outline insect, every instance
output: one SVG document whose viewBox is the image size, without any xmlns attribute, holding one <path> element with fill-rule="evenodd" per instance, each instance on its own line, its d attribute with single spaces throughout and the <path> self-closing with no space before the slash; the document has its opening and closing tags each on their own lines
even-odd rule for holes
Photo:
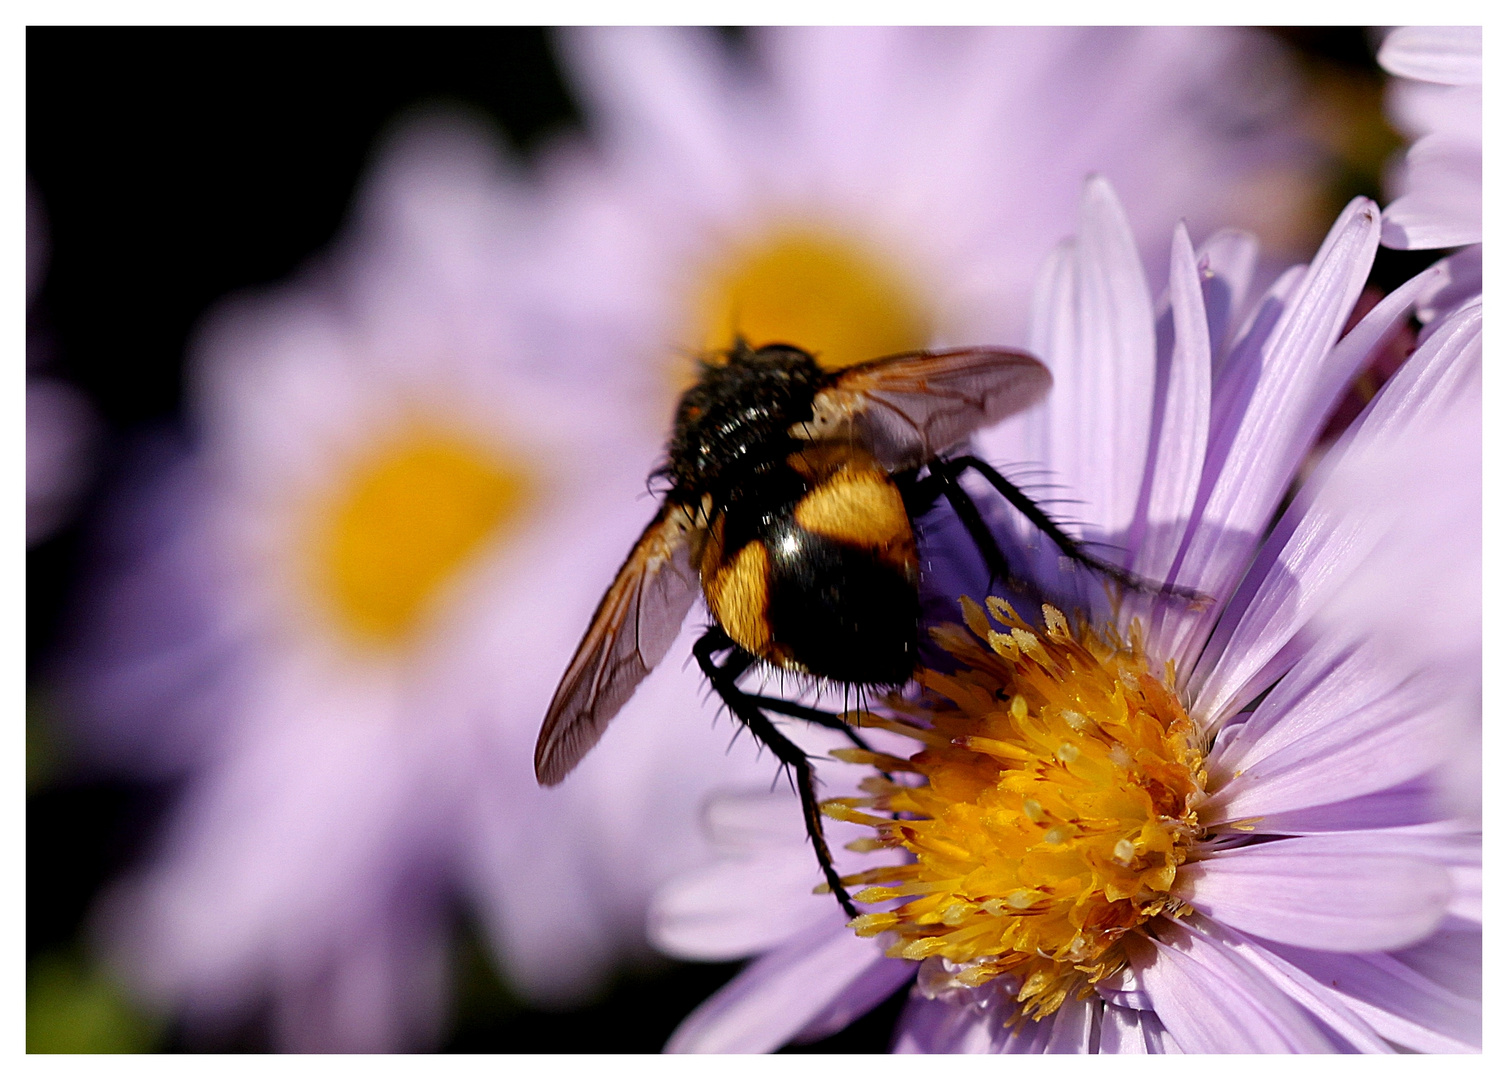
<svg viewBox="0 0 1508 1080">
<path fill-rule="evenodd" d="M 914 519 L 944 498 L 951 505 L 997 580 L 1009 581 L 1009 566 L 959 475 L 974 470 L 1071 558 L 1134 587 L 1144 584 L 1117 567 L 1086 552 L 1009 480 L 973 455 L 948 456 L 976 430 L 1032 406 L 1047 394 L 1052 380 L 1046 366 L 1028 354 L 989 347 L 908 353 L 829 372 L 798 347 L 773 343 L 754 349 L 739 341 L 731 351 L 702 359 L 699 381 L 680 399 L 665 464 L 656 474 L 669 482 L 662 504 L 608 588 L 549 706 L 536 746 L 535 771 L 541 785 L 558 785 L 594 745 L 637 686 L 662 659 L 700 593 L 714 621 L 692 652 L 725 706 L 791 771 L 823 877 L 848 913 L 858 914 L 835 869 L 823 832 L 810 759 L 766 715 L 773 712 L 837 728 L 862 747 L 863 741 L 835 714 L 743 690 L 737 680 L 760 663 L 858 689 L 899 688 L 914 674 L 920 635 L 919 567 Z"/>
</svg>

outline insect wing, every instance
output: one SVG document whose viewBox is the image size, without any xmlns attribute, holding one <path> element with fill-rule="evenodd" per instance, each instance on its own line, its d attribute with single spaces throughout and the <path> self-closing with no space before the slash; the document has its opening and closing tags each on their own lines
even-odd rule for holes
<svg viewBox="0 0 1508 1080">
<path fill-rule="evenodd" d="M 687 507 L 667 505 L 645 529 L 602 599 L 548 709 L 536 746 L 535 767 L 537 781 L 546 786 L 558 785 L 600 739 L 607 725 L 669 649 L 700 589 L 694 559 L 704 533 Z"/>
<path fill-rule="evenodd" d="M 813 401 L 813 420 L 792 430 L 795 436 L 812 439 L 851 437 L 865 444 L 883 466 L 892 471 L 919 466 L 966 439 L 974 431 L 1026 409 L 1041 400 L 1052 386 L 1051 374 L 1041 362 L 1029 354 L 1009 350 L 972 348 L 931 352 L 917 352 L 879 359 L 841 370 Z"/>
</svg>

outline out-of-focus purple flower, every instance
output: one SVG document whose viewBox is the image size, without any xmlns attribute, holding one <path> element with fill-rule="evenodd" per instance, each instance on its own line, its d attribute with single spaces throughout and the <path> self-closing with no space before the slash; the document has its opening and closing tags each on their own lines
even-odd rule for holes
<svg viewBox="0 0 1508 1080">
<path fill-rule="evenodd" d="M 1051 259 L 1038 286 L 1031 339 L 1055 374 L 1046 405 L 979 438 L 987 455 L 1039 459 L 1078 501 L 1076 534 L 1109 548 L 1136 574 L 1198 590 L 1210 603 L 1136 592 L 1116 598 L 1011 519 L 999 525 L 1039 555 L 1029 573 L 1058 607 L 1084 617 L 1028 627 L 997 606 L 942 636 L 963 666 L 924 682 L 930 695 L 900 709 L 932 732 L 890 721 L 876 734 L 880 759 L 849 750 L 821 773 L 839 799 L 834 834 L 868 839 L 840 859 L 866 909 L 855 937 L 831 897 L 808 895 L 815 876 L 792 801 L 774 796 L 720 802 L 711 815 L 724 858 L 667 886 L 653 910 L 655 940 L 682 956 L 759 958 L 682 1024 L 671 1050 L 761 1052 L 833 1033 L 915 978 L 894 1042 L 900 1052 L 1474 1051 L 1481 1042 L 1481 834 L 1461 808 L 1472 804 L 1461 713 L 1480 700 L 1479 534 L 1429 554 L 1442 530 L 1479 531 L 1481 306 L 1468 304 L 1444 316 L 1269 530 L 1299 466 L 1348 381 L 1447 274 L 1437 265 L 1388 296 L 1342 338 L 1379 241 L 1380 211 L 1364 198 L 1347 207 L 1312 263 L 1286 272 L 1237 325 L 1255 242 L 1240 233 L 1219 233 L 1196 251 L 1182 225 L 1174 233 L 1167 301 L 1155 309 L 1124 213 L 1108 184 L 1096 178 L 1085 189 L 1079 234 Z M 1349 488 L 1356 472 L 1416 458 L 1379 502 Z"/>
<path fill-rule="evenodd" d="M 1223 28 L 991 28 L 987 29 L 786 28 L 750 30 L 743 48 L 729 49 L 710 31 L 615 28 L 566 32 L 561 53 L 599 149 L 563 148 L 553 163 L 562 198 L 574 207 L 582 258 L 571 263 L 563 297 L 580 303 L 565 319 L 601 327 L 603 345 L 641 362 L 650 414 L 670 417 L 668 389 L 690 370 L 686 354 L 730 346 L 736 331 L 755 344 L 776 340 L 797 342 L 830 368 L 929 345 L 1020 342 L 1034 269 L 1072 225 L 1075 191 L 1088 172 L 1103 172 L 1136 197 L 1135 235 L 1148 243 L 1165 236 L 1181 212 L 1206 225 L 1287 205 L 1296 169 L 1291 137 L 1280 124 L 1292 95 L 1292 75 L 1279 48 L 1259 34 Z M 685 370 L 667 373 L 667 360 L 678 358 Z"/>
<path fill-rule="evenodd" d="M 26 388 L 26 532 L 28 546 L 48 537 L 69 519 L 90 473 L 98 423 L 93 409 L 80 391 L 62 380 L 45 376 L 28 376 Z"/>
<path fill-rule="evenodd" d="M 548 261 L 552 232 L 533 192 L 509 174 L 486 138 L 462 123 L 431 121 L 414 126 L 386 150 L 359 201 L 352 234 L 294 284 L 227 303 L 202 331 L 190 363 L 193 450 L 154 470 L 123 503 L 85 638 L 68 672 L 82 753 L 97 767 L 183 779 L 183 793 L 150 860 L 106 897 L 99 932 L 129 984 L 203 1033 L 265 1009 L 277 1048 L 367 1051 L 429 1046 L 447 1011 L 449 931 L 458 906 L 476 914 L 513 989 L 537 1003 L 568 1004 L 595 990 L 618 963 L 647 953 L 642 926 L 650 889 L 697 853 L 703 777 L 768 778 L 768 766 L 727 751 L 727 731 L 648 716 L 620 721 L 568 786 L 541 791 L 532 774 L 532 745 L 553 688 L 605 584 L 644 523 L 643 480 L 660 452 L 632 415 L 529 308 L 534 260 Z M 697 709 L 695 687 L 660 677 L 642 691 L 674 716 Z"/>
<path fill-rule="evenodd" d="M 1378 63 L 1397 78 L 1389 90 L 1389 111 L 1396 126 L 1413 141 L 1389 185 L 1397 195 L 1384 211 L 1382 243 L 1392 248 L 1429 249 L 1480 243 L 1482 239 L 1482 150 L 1483 146 L 1482 29 L 1478 27 L 1401 27 L 1390 32 L 1378 52 Z"/>
<path fill-rule="evenodd" d="M 98 437 L 98 419 L 84 394 L 64 380 L 32 372 L 45 364 L 50 345 L 46 333 L 32 324 L 32 307 L 46 271 L 49 249 L 46 219 L 38 194 L 28 181 L 26 232 L 26 294 L 28 313 L 26 361 L 27 368 L 26 405 L 26 532 L 28 546 L 46 538 L 67 521 L 90 474 L 92 452 Z"/>
</svg>

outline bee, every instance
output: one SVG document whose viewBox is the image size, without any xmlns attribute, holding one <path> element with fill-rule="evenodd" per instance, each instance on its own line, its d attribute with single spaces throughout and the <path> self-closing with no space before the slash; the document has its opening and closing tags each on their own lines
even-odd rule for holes
<svg viewBox="0 0 1508 1080">
<path fill-rule="evenodd" d="M 699 380 L 680 400 L 660 477 L 668 483 L 660 509 L 634 546 L 602 599 L 548 709 L 536 745 L 535 770 L 540 785 L 558 785 L 599 740 L 607 725 L 666 653 L 700 593 L 713 620 L 692 653 L 724 705 L 790 771 L 824 878 L 850 917 L 858 913 L 836 872 L 823 832 L 810 759 L 767 715 L 773 712 L 834 727 L 862 746 L 863 741 L 835 714 L 743 690 L 737 680 L 759 664 L 864 691 L 897 689 L 911 679 L 917 664 L 921 615 L 915 519 L 943 499 L 951 505 L 996 579 L 1010 581 L 1008 563 L 959 475 L 975 471 L 1072 559 L 1139 589 L 1141 581 L 1085 551 L 1008 479 L 973 455 L 954 453 L 974 431 L 1026 409 L 1044 398 L 1053 382 L 1046 366 L 1026 353 L 990 347 L 911 352 L 828 372 L 800 347 L 773 343 L 755 349 L 740 341 L 729 352 L 702 359 Z"/>
</svg>

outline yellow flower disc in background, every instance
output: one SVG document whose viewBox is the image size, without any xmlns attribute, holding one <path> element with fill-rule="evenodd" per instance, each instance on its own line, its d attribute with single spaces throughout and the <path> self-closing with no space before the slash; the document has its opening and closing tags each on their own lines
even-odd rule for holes
<svg viewBox="0 0 1508 1080">
<path fill-rule="evenodd" d="M 436 595 L 470 557 L 524 509 L 530 490 L 528 471 L 455 434 L 412 428 L 356 465 L 320 509 L 315 544 L 314 576 L 343 629 L 362 644 L 394 645 L 411 634 Z"/>
<path fill-rule="evenodd" d="M 796 345 L 814 354 L 822 368 L 833 370 L 886 355 L 926 347 L 933 333 L 931 319 L 918 289 L 883 254 L 855 240 L 810 227 L 788 227 L 734 251 L 711 271 L 697 310 L 696 340 L 706 352 L 727 351 L 739 334 L 753 347 L 776 342 Z"/>
</svg>

